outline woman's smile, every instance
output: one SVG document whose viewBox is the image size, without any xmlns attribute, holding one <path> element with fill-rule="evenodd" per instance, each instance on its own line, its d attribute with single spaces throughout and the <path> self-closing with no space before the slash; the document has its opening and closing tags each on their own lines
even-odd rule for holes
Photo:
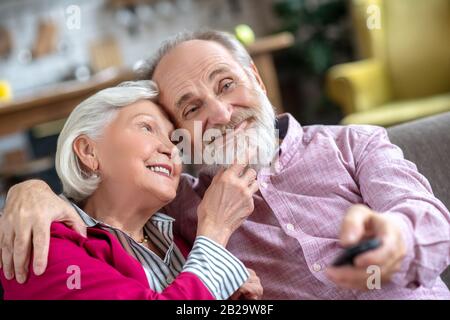
<svg viewBox="0 0 450 320">
<path fill-rule="evenodd" d="M 171 179 L 172 177 L 172 172 L 173 170 L 171 166 L 166 164 L 151 164 L 153 165 L 148 165 L 145 167 L 151 171 L 151 172 L 165 177 Z"/>
</svg>

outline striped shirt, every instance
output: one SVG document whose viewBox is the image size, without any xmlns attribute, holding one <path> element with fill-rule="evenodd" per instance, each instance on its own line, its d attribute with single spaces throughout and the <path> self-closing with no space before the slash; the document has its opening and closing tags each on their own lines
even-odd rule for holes
<svg viewBox="0 0 450 320">
<path fill-rule="evenodd" d="M 77 212 L 88 227 L 98 227 L 111 233 L 117 238 L 124 249 L 141 264 L 145 272 L 150 288 L 155 291 L 160 293 L 173 282 L 176 277 L 182 272 L 189 272 L 195 274 L 201 280 L 216 299 L 220 300 L 229 298 L 248 279 L 249 274 L 243 263 L 222 246 L 204 236 L 197 237 L 187 258 L 185 258 L 175 243 L 173 236 L 173 227 L 174 219 L 162 213 L 157 213 L 152 216 L 143 228 L 152 243 L 163 253 L 163 259 L 143 245 L 138 243 L 126 233 L 116 228 L 94 219 L 76 205 L 72 203 Z"/>
</svg>

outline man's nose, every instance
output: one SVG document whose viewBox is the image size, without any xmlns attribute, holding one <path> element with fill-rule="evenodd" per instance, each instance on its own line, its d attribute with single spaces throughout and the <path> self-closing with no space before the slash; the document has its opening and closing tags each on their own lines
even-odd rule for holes
<svg viewBox="0 0 450 320">
<path fill-rule="evenodd" d="M 216 100 L 213 100 L 208 103 L 208 122 L 211 126 L 218 125 L 225 125 L 229 123 L 231 119 L 232 111 L 233 113 L 233 108 L 231 104 Z"/>
</svg>

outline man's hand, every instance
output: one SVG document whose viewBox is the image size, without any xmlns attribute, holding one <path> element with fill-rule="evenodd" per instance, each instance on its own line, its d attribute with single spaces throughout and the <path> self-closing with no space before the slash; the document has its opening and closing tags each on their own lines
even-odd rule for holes
<svg viewBox="0 0 450 320">
<path fill-rule="evenodd" d="M 42 181 L 30 180 L 14 186 L 8 191 L 4 212 L 0 218 L 0 266 L 3 270 L 5 278 L 9 280 L 15 278 L 20 283 L 24 283 L 27 276 L 31 252 L 33 248 L 33 270 L 36 275 L 41 275 L 46 270 L 50 238 L 50 226 L 52 222 L 57 221 L 63 222 L 81 234 L 86 236 L 86 228 L 82 220 L 72 207 L 62 199 L 53 193 L 49 186 Z"/>
<path fill-rule="evenodd" d="M 259 278 L 256 274 L 254 270 L 248 268 L 250 275 L 247 281 L 228 299 L 233 300 L 260 300 L 263 295 L 263 288 Z"/>
<path fill-rule="evenodd" d="M 399 271 L 401 264 L 406 254 L 406 246 L 399 227 L 391 219 L 373 211 L 365 205 L 354 205 L 349 210 L 344 218 L 341 228 L 340 236 L 341 246 L 346 247 L 354 245 L 366 238 L 375 237 L 381 241 L 381 246 L 376 249 L 360 255 L 354 260 L 354 266 L 330 267 L 327 270 L 328 277 L 339 286 L 350 289 L 368 290 L 367 284 L 367 280 L 370 274 L 367 273 L 367 268 L 372 265 L 378 266 L 381 271 L 381 283 L 389 282 L 394 273 Z"/>
</svg>

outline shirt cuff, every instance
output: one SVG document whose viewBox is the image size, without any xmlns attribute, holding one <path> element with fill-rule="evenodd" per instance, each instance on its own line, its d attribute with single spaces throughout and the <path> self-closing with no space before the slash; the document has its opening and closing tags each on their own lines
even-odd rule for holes
<svg viewBox="0 0 450 320">
<path fill-rule="evenodd" d="M 392 212 L 388 212 L 384 214 L 389 217 L 389 219 L 397 224 L 401 231 L 406 249 L 406 254 L 401 264 L 399 272 L 394 273 L 390 281 L 398 286 L 407 288 L 414 289 L 420 286 L 415 277 L 415 273 L 413 269 L 413 265 L 415 256 L 414 249 L 414 239 L 413 230 L 411 224 L 408 219 L 400 214 Z"/>
<path fill-rule="evenodd" d="M 191 272 L 198 276 L 217 300 L 223 300 L 227 299 L 249 279 L 249 273 L 243 263 L 222 246 L 207 237 L 198 236 L 195 241 L 192 249 L 183 268 L 183 272 Z"/>
</svg>

